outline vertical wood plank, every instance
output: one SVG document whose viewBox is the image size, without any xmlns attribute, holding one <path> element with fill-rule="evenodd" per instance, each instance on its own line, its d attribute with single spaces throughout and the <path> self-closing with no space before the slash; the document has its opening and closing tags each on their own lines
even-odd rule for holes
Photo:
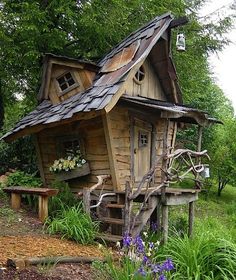
<svg viewBox="0 0 236 280">
<path fill-rule="evenodd" d="M 112 134 L 111 123 L 110 119 L 109 114 L 105 114 L 107 115 L 103 115 L 102 120 L 103 118 L 103 124 L 104 128 L 105 136 L 108 152 L 109 161 L 110 165 L 111 174 L 112 178 L 113 188 L 120 190 L 120 185 L 118 179 L 118 174 L 117 176 L 118 170 L 116 161 L 115 150 L 112 141 L 113 139 Z"/>
<path fill-rule="evenodd" d="M 39 218 L 41 222 L 44 222 L 48 216 L 48 196 L 39 196 Z"/>
<path fill-rule="evenodd" d="M 84 210 L 89 216 L 90 214 L 90 200 L 91 202 L 90 195 L 90 190 L 91 189 L 85 188 L 83 190 L 83 198 Z"/>
<path fill-rule="evenodd" d="M 15 210 L 16 210 L 20 209 L 21 201 L 21 195 L 16 193 L 11 193 L 11 207 Z"/>
<path fill-rule="evenodd" d="M 36 149 L 37 160 L 38 166 L 40 173 L 40 175 L 44 185 L 46 184 L 45 176 L 43 166 L 43 162 L 40 148 L 39 143 L 38 137 L 36 134 L 33 139 L 34 139 L 34 141 Z"/>
<path fill-rule="evenodd" d="M 189 221 L 188 232 L 188 236 L 191 238 L 193 234 L 194 217 L 194 201 L 193 201 L 189 203 Z"/>
</svg>

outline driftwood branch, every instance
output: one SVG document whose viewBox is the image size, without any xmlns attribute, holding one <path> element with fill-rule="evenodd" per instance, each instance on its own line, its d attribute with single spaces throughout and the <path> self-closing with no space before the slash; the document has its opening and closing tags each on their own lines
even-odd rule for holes
<svg viewBox="0 0 236 280">
<path fill-rule="evenodd" d="M 99 175 L 101 176 L 97 176 L 98 182 L 96 184 L 89 188 L 84 188 L 83 191 L 83 199 L 85 212 L 88 214 L 90 214 L 90 210 L 91 206 L 90 207 L 91 201 L 91 192 L 98 188 L 98 187 L 103 186 L 105 180 L 111 177 L 109 176 L 111 175 Z M 100 201 L 101 195 L 101 194 L 100 194 L 99 199 Z"/>
</svg>

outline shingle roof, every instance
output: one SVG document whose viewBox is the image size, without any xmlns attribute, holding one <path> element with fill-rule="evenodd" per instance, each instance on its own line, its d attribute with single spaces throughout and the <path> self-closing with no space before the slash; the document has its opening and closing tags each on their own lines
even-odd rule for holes
<svg viewBox="0 0 236 280">
<path fill-rule="evenodd" d="M 152 109 L 161 112 L 167 112 L 170 119 L 177 119 L 177 118 L 184 122 L 196 123 L 202 126 L 207 126 L 211 123 L 218 123 L 222 124 L 222 122 L 214 118 L 211 118 L 207 112 L 205 111 L 194 108 L 180 104 L 177 104 L 158 100 L 144 97 L 140 96 L 133 96 L 123 95 L 120 100 L 122 102 L 126 102 L 134 104 L 138 106 L 147 107 L 148 109 Z M 165 119 L 167 116 L 167 114 L 165 114 Z"/>
<path fill-rule="evenodd" d="M 92 87 L 81 93 L 73 96 L 69 98 L 60 104 L 54 106 L 50 101 L 45 100 L 33 111 L 24 118 L 10 131 L 1 138 L 8 138 L 9 136 L 27 128 L 31 128 L 37 125 L 47 125 L 47 124 L 71 118 L 77 113 L 82 112 L 87 112 L 95 110 L 102 110 L 109 104 L 124 82 L 127 79 L 129 71 L 148 56 L 150 52 L 159 39 L 167 29 L 173 19 L 172 15 L 169 12 L 163 15 L 155 18 L 147 24 L 131 34 L 119 44 L 99 62 L 100 71 L 97 75 L 94 83 Z M 127 60 L 127 64 L 114 70 L 109 72 L 103 71 L 104 67 L 113 62 L 112 60 L 117 54 L 121 53 L 122 58 L 124 48 L 130 48 L 128 47 L 135 43 L 139 45 L 133 52 L 129 60 Z"/>
</svg>

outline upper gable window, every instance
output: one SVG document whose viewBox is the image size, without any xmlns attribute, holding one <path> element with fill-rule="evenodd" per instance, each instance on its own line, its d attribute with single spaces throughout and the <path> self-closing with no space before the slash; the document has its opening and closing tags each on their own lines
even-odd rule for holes
<svg viewBox="0 0 236 280">
<path fill-rule="evenodd" d="M 134 79 L 135 82 L 140 84 L 141 83 L 142 83 L 145 77 L 145 69 L 143 65 L 141 66 L 140 67 L 136 73 Z"/>
<path fill-rule="evenodd" d="M 67 73 L 63 75 L 58 78 L 57 77 L 57 81 L 61 90 L 61 91 L 65 91 L 66 90 L 72 86 L 76 83 L 75 80 L 70 72 L 67 72 Z"/>
</svg>

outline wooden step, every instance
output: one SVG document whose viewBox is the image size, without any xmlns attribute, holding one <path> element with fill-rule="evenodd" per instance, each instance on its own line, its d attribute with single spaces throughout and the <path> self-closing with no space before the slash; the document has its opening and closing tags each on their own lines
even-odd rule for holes
<svg viewBox="0 0 236 280">
<path fill-rule="evenodd" d="M 124 204 L 120 204 L 114 203 L 115 204 L 111 203 L 109 203 L 105 206 L 108 208 L 115 208 L 122 209 L 126 206 Z"/>
<path fill-rule="evenodd" d="M 101 220 L 101 221 L 106 223 L 120 225 L 124 225 L 124 220 L 122 219 L 108 217 L 104 217 L 99 219 Z M 136 220 L 135 225 L 137 225 L 141 224 L 141 221 L 137 221 Z"/>
<path fill-rule="evenodd" d="M 98 235 L 97 233 L 96 239 L 104 241 L 114 242 L 118 242 L 122 241 L 123 237 L 119 235 L 114 235 L 106 233 L 99 233 Z"/>
<path fill-rule="evenodd" d="M 101 221 L 106 223 L 113 224 L 122 225 L 124 224 L 124 220 L 123 219 L 113 218 L 108 217 L 104 217 L 99 219 L 101 220 Z"/>
</svg>

